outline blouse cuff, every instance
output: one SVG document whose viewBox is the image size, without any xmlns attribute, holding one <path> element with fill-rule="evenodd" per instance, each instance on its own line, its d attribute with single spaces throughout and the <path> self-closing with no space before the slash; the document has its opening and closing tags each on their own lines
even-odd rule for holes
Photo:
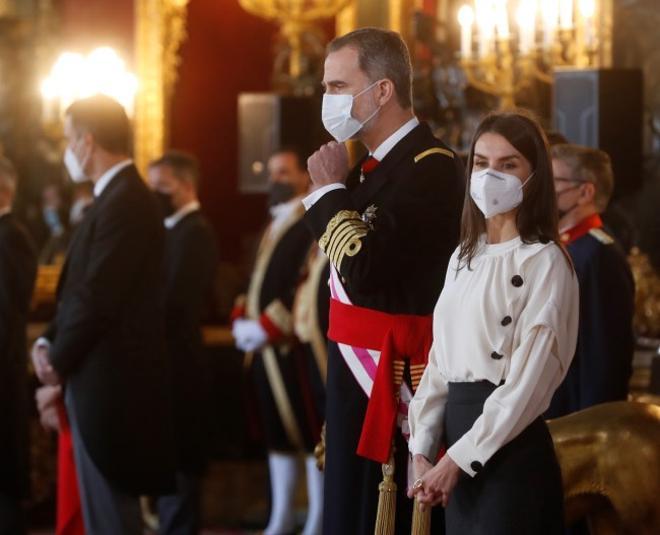
<svg viewBox="0 0 660 535">
<path fill-rule="evenodd" d="M 469 432 L 464 435 L 447 450 L 447 455 L 466 473 L 473 478 L 484 466 L 486 462 L 483 455 L 470 441 L 470 434 Z"/>
<path fill-rule="evenodd" d="M 413 455 L 420 454 L 424 456 L 432 462 L 436 459 L 439 446 L 438 445 L 438 440 L 433 438 L 433 436 L 429 433 L 418 433 L 411 435 L 408 446 L 409 446 L 409 452 Z"/>
</svg>

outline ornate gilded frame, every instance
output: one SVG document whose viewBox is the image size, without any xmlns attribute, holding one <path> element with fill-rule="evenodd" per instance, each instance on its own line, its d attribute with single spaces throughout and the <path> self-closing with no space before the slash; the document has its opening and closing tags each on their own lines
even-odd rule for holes
<svg viewBox="0 0 660 535">
<path fill-rule="evenodd" d="M 169 109 L 181 59 L 179 55 L 180 46 L 187 36 L 186 24 L 188 0 L 135 0 L 135 46 L 136 68 L 139 84 L 136 99 L 134 133 L 134 158 L 139 169 L 144 173 L 149 161 L 163 153 L 168 144 L 170 114 Z"/>
</svg>

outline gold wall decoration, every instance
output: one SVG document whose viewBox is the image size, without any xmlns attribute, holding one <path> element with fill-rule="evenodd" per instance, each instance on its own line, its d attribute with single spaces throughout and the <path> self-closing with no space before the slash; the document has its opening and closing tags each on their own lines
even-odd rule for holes
<svg viewBox="0 0 660 535">
<path fill-rule="evenodd" d="M 338 15 L 336 21 L 336 35 L 343 35 L 358 28 L 371 26 L 385 28 L 399 32 L 410 47 L 411 30 L 414 10 L 418 3 L 414 0 L 352 0 Z"/>
<path fill-rule="evenodd" d="M 135 121 L 134 157 L 139 170 L 144 173 L 149 161 L 163 153 L 168 144 L 170 112 L 169 108 L 178 74 L 178 68 L 181 60 L 179 54 L 180 46 L 187 36 L 186 25 L 187 5 L 189 0 L 135 0 L 135 25 L 136 60 L 139 85 L 136 102 Z"/>
<path fill-rule="evenodd" d="M 292 51 L 292 56 L 289 67 L 291 76 L 295 78 L 301 74 L 301 36 L 308 27 L 320 20 L 333 17 L 340 11 L 349 4 L 351 0 L 239 0 L 239 4 L 247 11 L 257 16 L 275 21 L 280 24 L 283 36 L 289 41 Z"/>
<path fill-rule="evenodd" d="M 634 320 L 635 332 L 642 337 L 660 338 L 660 276 L 650 263 L 648 256 L 635 247 L 628 258 L 635 281 L 635 313 Z"/>
</svg>

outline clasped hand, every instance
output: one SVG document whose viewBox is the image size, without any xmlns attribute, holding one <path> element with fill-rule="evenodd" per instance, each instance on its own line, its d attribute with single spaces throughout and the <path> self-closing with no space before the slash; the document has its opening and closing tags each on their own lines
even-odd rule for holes
<svg viewBox="0 0 660 535">
<path fill-rule="evenodd" d="M 408 497 L 417 499 L 422 510 L 426 507 L 441 505 L 446 508 L 450 496 L 459 479 L 461 473 L 461 469 L 448 455 L 444 455 L 440 461 L 434 466 L 422 455 L 417 454 L 413 456 L 413 471 L 415 483 L 408 489 Z"/>
<path fill-rule="evenodd" d="M 42 384 L 52 386 L 60 385 L 60 379 L 57 373 L 50 363 L 49 356 L 49 345 L 36 341 L 32 349 L 31 356 L 35 373 Z"/>
<path fill-rule="evenodd" d="M 308 169 L 313 184 L 317 188 L 336 183 L 340 184 L 345 182 L 349 170 L 348 163 L 348 152 L 344 144 L 333 141 L 320 147 L 307 161 Z"/>
</svg>

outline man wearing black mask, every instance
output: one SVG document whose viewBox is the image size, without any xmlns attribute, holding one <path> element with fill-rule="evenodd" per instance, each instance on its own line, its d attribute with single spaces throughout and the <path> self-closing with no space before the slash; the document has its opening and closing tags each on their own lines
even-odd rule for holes
<svg viewBox="0 0 660 535">
<path fill-rule="evenodd" d="M 309 404 L 305 405 L 305 392 L 309 392 L 308 378 L 300 371 L 304 369 L 304 354 L 295 343 L 291 313 L 295 292 L 312 239 L 302 220 L 304 210 L 301 200 L 308 190 L 309 178 L 302 159 L 295 149 L 282 149 L 272 155 L 268 163 L 271 220 L 260 242 L 247 295 L 239 297 L 233 313 L 233 331 L 237 347 L 253 360 L 253 373 L 269 458 L 272 498 L 270 519 L 264 534 L 271 535 L 295 532 L 293 498 L 297 476 L 297 453 L 303 453 L 310 456 L 318 437 L 311 431 L 316 428 L 311 421 Z M 317 532 L 318 521 L 310 520 L 316 526 L 307 525 L 303 533 Z M 321 477 L 310 480 L 321 489 Z M 311 491 L 308 495 L 318 496 L 320 491 Z"/>
<path fill-rule="evenodd" d="M 202 350 L 201 321 L 217 268 L 218 254 L 213 230 L 201 212 L 197 194 L 198 176 L 198 164 L 193 156 L 177 151 L 170 151 L 150 164 L 148 174 L 149 181 L 161 203 L 166 230 L 165 253 L 165 284 L 163 294 L 165 317 L 165 337 L 174 369 L 173 393 L 175 436 L 177 448 L 177 493 L 158 498 L 158 507 L 160 523 L 159 531 L 161 535 L 198 533 L 200 529 L 199 501 L 200 497 L 200 477 L 206 465 L 205 438 L 208 428 L 205 424 L 208 388 Z"/>
</svg>

